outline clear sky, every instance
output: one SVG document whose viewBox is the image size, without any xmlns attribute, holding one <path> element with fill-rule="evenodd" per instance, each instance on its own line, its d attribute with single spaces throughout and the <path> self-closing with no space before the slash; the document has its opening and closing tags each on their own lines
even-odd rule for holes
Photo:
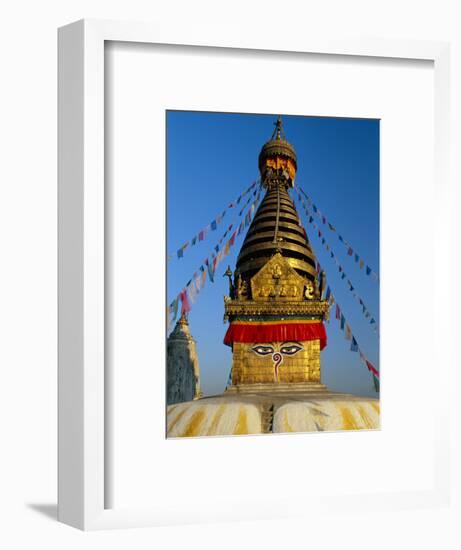
<svg viewBox="0 0 461 550">
<path fill-rule="evenodd" d="M 229 209 L 216 231 L 209 232 L 205 240 L 186 250 L 182 259 L 175 258 L 177 249 L 207 225 L 247 188 L 258 176 L 258 156 L 262 146 L 272 135 L 277 114 L 264 115 L 167 111 L 167 253 L 174 256 L 167 264 L 167 296 L 169 304 L 186 284 L 212 250 L 230 224 L 240 225 L 239 208 Z M 303 188 L 330 222 L 374 271 L 379 272 L 379 120 L 319 117 L 283 116 L 283 125 L 287 140 L 295 147 L 298 159 L 297 184 Z M 228 293 L 228 279 L 222 276 L 228 265 L 235 270 L 235 262 L 245 236 L 245 231 L 237 239 L 230 253 L 218 267 L 214 284 L 208 280 L 196 299 L 189 316 L 190 329 L 196 341 L 200 364 L 202 389 L 206 395 L 221 393 L 226 385 L 231 366 L 232 356 L 230 348 L 221 343 L 228 325 L 223 323 L 223 296 Z M 345 339 L 332 310 L 331 320 L 326 323 L 328 344 L 321 354 L 322 381 L 332 390 L 375 396 L 371 375 L 357 354 L 350 351 L 350 342 Z M 362 350 L 375 366 L 379 369 L 379 339 L 347 285 L 313 227 L 307 220 L 294 192 L 290 191 L 313 248 L 327 275 L 327 280 Z M 355 289 L 379 324 L 379 284 L 347 254 L 347 249 L 324 224 L 321 230 Z"/>
</svg>

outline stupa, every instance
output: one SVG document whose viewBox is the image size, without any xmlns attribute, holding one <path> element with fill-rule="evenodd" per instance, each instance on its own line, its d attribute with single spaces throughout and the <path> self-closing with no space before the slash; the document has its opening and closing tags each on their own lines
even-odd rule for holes
<svg viewBox="0 0 461 550">
<path fill-rule="evenodd" d="M 198 399 L 201 395 L 200 384 L 200 375 L 199 362 L 196 349 L 196 343 L 191 334 L 186 314 L 182 314 L 175 327 L 168 338 L 167 343 L 167 393 L 166 395 L 167 405 Z"/>
<path fill-rule="evenodd" d="M 328 344 L 324 322 L 329 316 L 329 302 L 324 299 L 325 275 L 316 271 L 316 259 L 289 192 L 294 185 L 297 168 L 297 157 L 294 147 L 286 140 L 280 116 L 270 140 L 264 144 L 259 156 L 259 168 L 265 193 L 241 248 L 234 273 L 229 267 L 225 274 L 229 277 L 229 295 L 224 298 L 225 319 L 230 322 L 223 342 L 233 350 L 231 383 L 222 395 L 203 398 L 167 408 L 167 437 L 269 433 L 375 429 L 379 428 L 379 400 L 328 391 L 321 379 L 321 350 Z"/>
</svg>

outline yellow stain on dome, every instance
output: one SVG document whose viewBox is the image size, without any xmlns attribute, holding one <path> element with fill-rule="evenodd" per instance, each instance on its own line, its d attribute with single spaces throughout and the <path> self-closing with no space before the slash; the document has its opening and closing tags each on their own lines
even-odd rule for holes
<svg viewBox="0 0 461 550">
<path fill-rule="evenodd" d="M 200 435 L 200 430 L 201 425 L 205 418 L 205 413 L 203 410 L 199 410 L 193 414 L 183 434 L 184 437 L 190 437 Z"/>
<path fill-rule="evenodd" d="M 378 403 L 372 402 L 371 405 L 377 413 L 379 416 L 380 412 L 380 404 Z"/>
<path fill-rule="evenodd" d="M 168 426 L 167 431 L 168 429 L 168 433 L 171 433 L 174 428 L 181 419 L 186 414 L 187 410 L 186 408 L 183 408 L 176 416 L 171 422 Z M 175 410 L 177 406 L 176 405 L 174 410 Z"/>
<path fill-rule="evenodd" d="M 221 419 L 224 413 L 226 408 L 225 405 L 220 405 L 222 406 L 219 406 L 214 416 L 210 427 L 208 430 L 207 435 L 213 435 L 217 433 L 217 429 L 219 422 Z"/>
<path fill-rule="evenodd" d="M 371 428 L 375 427 L 375 424 L 372 419 L 366 411 L 364 407 L 359 405 L 357 408 L 357 410 L 363 422 L 367 428 Z"/>
<path fill-rule="evenodd" d="M 239 412 L 237 424 L 235 431 L 235 435 L 241 435 L 248 434 L 248 432 L 247 415 L 245 411 L 241 409 Z"/>
<path fill-rule="evenodd" d="M 294 431 L 288 420 L 288 415 L 286 410 L 284 413 L 284 415 L 283 424 L 285 433 L 286 432 L 289 433 L 295 432 Z"/>
<path fill-rule="evenodd" d="M 341 429 L 348 430 L 355 430 L 360 429 L 356 422 L 354 418 L 354 416 L 350 409 L 346 407 L 340 407 L 340 412 L 342 417 L 343 423 L 343 428 Z"/>
</svg>

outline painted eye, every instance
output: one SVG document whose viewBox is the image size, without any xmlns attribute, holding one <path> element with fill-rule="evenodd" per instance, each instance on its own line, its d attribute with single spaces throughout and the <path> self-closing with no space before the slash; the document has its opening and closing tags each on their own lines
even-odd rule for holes
<svg viewBox="0 0 461 550">
<path fill-rule="evenodd" d="M 280 352 L 285 355 L 293 355 L 303 349 L 302 346 L 301 346 L 294 344 L 290 344 L 292 345 L 287 345 L 283 346 L 280 348 Z"/>
<path fill-rule="evenodd" d="M 266 355 L 272 354 L 274 350 L 272 346 L 265 346 L 259 345 L 254 347 L 253 346 L 252 351 L 255 353 L 259 355 L 265 356 Z"/>
</svg>

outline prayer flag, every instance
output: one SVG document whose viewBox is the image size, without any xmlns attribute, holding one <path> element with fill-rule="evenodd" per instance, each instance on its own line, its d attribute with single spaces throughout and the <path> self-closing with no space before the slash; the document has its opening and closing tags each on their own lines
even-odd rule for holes
<svg viewBox="0 0 461 550">
<path fill-rule="evenodd" d="M 205 231 L 203 230 L 199 232 L 199 241 L 203 241 L 205 236 Z"/>
<path fill-rule="evenodd" d="M 344 242 L 343 238 L 340 234 L 338 237 L 341 242 Z"/>
<path fill-rule="evenodd" d="M 370 267 L 368 266 L 366 266 L 366 274 L 369 275 L 370 275 L 371 271 L 372 271 Z"/>
<path fill-rule="evenodd" d="M 182 304 L 181 310 L 181 314 L 183 314 L 188 313 L 191 309 L 188 298 L 187 293 L 185 289 L 180 293 L 180 297 Z"/>
<path fill-rule="evenodd" d="M 375 391 L 378 393 L 379 393 L 380 389 L 379 384 L 379 380 L 376 376 L 372 375 L 374 386 Z"/>
<path fill-rule="evenodd" d="M 353 252 L 353 249 L 350 247 L 349 246 L 347 254 L 350 256 L 352 256 Z"/>
<path fill-rule="evenodd" d="M 328 285 L 325 295 L 325 300 L 329 300 L 331 294 L 331 290 L 329 286 Z"/>
<path fill-rule="evenodd" d="M 335 315 L 337 320 L 339 320 L 341 316 L 341 312 L 338 304 L 336 304 L 336 310 Z"/>
<path fill-rule="evenodd" d="M 237 231 L 235 231 L 231 237 L 230 241 L 228 242 L 230 242 L 230 246 L 233 246 L 234 245 L 237 234 Z"/>
<path fill-rule="evenodd" d="M 352 338 L 352 334 L 350 326 L 347 323 L 346 325 L 345 332 L 345 336 L 347 340 L 351 340 Z"/>
<path fill-rule="evenodd" d="M 214 273 L 212 264 L 207 259 L 206 262 L 208 272 L 208 276 L 209 276 L 211 282 L 214 283 Z"/>
<path fill-rule="evenodd" d="M 181 247 L 179 250 L 178 248 L 177 255 L 178 259 L 183 257 L 183 250 Z"/>
<path fill-rule="evenodd" d="M 357 263 L 359 261 L 359 257 L 358 254 L 355 254 L 355 262 Z"/>
<path fill-rule="evenodd" d="M 356 352 L 358 351 L 358 345 L 356 339 L 355 341 L 355 337 L 352 337 L 352 340 L 350 350 Z"/>
<path fill-rule="evenodd" d="M 172 321 L 176 320 L 178 309 L 178 297 L 176 297 L 171 303 L 169 306 L 168 311 L 169 317 L 168 322 L 168 326 L 170 325 Z"/>
<path fill-rule="evenodd" d="M 343 314 L 341 314 L 340 325 L 341 330 L 344 330 L 345 324 L 345 318 Z"/>
<path fill-rule="evenodd" d="M 378 371 L 369 360 L 366 359 L 365 362 L 367 366 L 367 367 L 370 371 L 371 372 L 378 378 L 379 378 L 379 373 Z"/>
<path fill-rule="evenodd" d="M 197 236 L 196 236 L 192 239 L 191 244 L 191 246 L 194 246 L 195 245 L 197 240 Z"/>
<path fill-rule="evenodd" d="M 361 259 L 359 265 L 360 269 L 363 269 L 364 265 L 364 261 L 362 260 Z"/>
<path fill-rule="evenodd" d="M 215 220 L 211 222 L 211 230 L 214 231 L 217 229 L 217 221 Z"/>
</svg>

